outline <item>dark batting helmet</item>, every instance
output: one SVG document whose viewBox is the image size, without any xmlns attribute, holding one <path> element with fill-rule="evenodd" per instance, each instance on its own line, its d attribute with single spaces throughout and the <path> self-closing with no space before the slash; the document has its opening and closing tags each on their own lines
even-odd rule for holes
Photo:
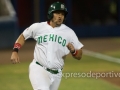
<svg viewBox="0 0 120 90">
<path fill-rule="evenodd" d="M 50 21 L 53 17 L 53 12 L 59 10 L 61 10 L 65 12 L 65 19 L 66 17 L 66 16 L 68 13 L 66 6 L 62 3 L 60 2 L 56 2 L 52 4 L 51 4 L 48 10 L 48 18 Z"/>
</svg>

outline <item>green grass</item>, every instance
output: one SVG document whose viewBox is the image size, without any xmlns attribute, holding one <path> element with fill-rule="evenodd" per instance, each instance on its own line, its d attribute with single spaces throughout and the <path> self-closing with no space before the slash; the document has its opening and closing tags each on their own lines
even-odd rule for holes
<svg viewBox="0 0 120 90">
<path fill-rule="evenodd" d="M 12 65 L 14 64 L 8 65 L 0 65 L 0 90 L 32 90 L 32 88 L 29 81 L 28 74 L 28 67 L 29 63 L 22 63 L 20 64 L 16 64 Z"/>
<path fill-rule="evenodd" d="M 120 37 L 116 37 L 112 38 L 112 40 L 118 43 L 120 43 Z"/>
<path fill-rule="evenodd" d="M 0 65 L 0 90 L 33 90 L 30 83 L 28 76 L 28 71 L 29 63 L 31 62 L 21 62 L 23 63 L 13 65 L 13 64 Z M 79 61 L 74 59 L 70 56 L 66 59 L 64 68 L 63 73 L 87 73 L 91 71 L 94 72 L 105 72 L 116 71 L 120 71 L 120 66 L 119 64 L 110 62 L 95 58 L 83 55 L 83 56 L 82 60 Z M 120 90 L 120 87 L 119 87 L 101 79 L 100 78 L 96 79 L 92 77 L 75 77 L 74 76 L 67 78 L 63 77 L 60 85 L 59 90 Z"/>
<path fill-rule="evenodd" d="M 91 78 L 71 78 L 67 79 L 62 79 L 62 80 L 59 90 L 120 90 L 120 88 L 109 83 L 99 79 L 99 80 Z"/>
<path fill-rule="evenodd" d="M 115 63 L 106 61 L 101 59 L 96 58 L 84 55 L 83 55 L 82 59 L 79 61 L 74 59 L 73 60 L 71 56 L 67 57 L 67 61 L 66 59 L 65 64 L 66 62 L 65 67 L 65 71 L 73 71 L 71 72 L 75 71 L 79 72 L 80 71 L 85 71 L 83 72 L 88 71 L 102 71 L 100 72 L 105 71 L 120 71 L 119 67 L 120 69 L 120 64 Z"/>
<path fill-rule="evenodd" d="M 66 64 L 64 68 L 63 73 L 75 73 L 79 74 L 77 73 L 89 73 L 90 71 L 93 72 L 105 72 L 105 73 L 113 71 L 120 71 L 119 68 L 120 68 L 119 64 L 110 62 L 95 58 L 83 55 L 83 57 L 81 61 L 78 61 L 74 59 L 70 59 L 73 57 L 68 57 L 66 61 Z M 110 83 L 99 78 L 96 79 L 95 77 L 74 77 L 74 75 L 72 74 L 72 76 L 71 74 L 69 78 L 68 76 L 66 80 L 66 77 L 63 77 L 60 87 L 60 89 L 58 90 L 74 90 L 72 89 L 77 90 L 120 90 L 120 87 L 117 86 Z"/>
<path fill-rule="evenodd" d="M 120 58 L 120 50 L 116 51 L 108 51 L 104 52 L 104 54 L 118 58 Z"/>
</svg>

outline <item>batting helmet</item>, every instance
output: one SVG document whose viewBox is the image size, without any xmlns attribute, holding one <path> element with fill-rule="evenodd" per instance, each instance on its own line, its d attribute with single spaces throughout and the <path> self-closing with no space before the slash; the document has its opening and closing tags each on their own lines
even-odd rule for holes
<svg viewBox="0 0 120 90">
<path fill-rule="evenodd" d="M 53 12 L 59 10 L 61 10 L 65 12 L 65 19 L 66 17 L 66 16 L 68 13 L 66 6 L 62 3 L 60 2 L 56 2 L 52 4 L 51 4 L 48 10 L 48 18 L 50 21 L 53 17 Z"/>
</svg>

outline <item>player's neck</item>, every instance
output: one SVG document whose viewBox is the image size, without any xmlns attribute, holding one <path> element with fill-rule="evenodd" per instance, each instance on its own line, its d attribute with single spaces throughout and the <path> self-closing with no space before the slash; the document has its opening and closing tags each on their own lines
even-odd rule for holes
<svg viewBox="0 0 120 90">
<path fill-rule="evenodd" d="M 59 27 L 60 25 L 59 26 L 52 22 L 53 21 L 48 21 L 48 23 L 51 27 L 56 28 L 54 27 Z"/>
</svg>

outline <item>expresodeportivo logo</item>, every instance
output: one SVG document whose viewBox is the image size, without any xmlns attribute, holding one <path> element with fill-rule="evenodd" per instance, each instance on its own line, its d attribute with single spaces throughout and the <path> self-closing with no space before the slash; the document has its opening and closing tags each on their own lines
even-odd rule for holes
<svg viewBox="0 0 120 90">
<path fill-rule="evenodd" d="M 62 36 L 54 35 L 56 34 L 51 34 L 49 35 L 39 36 L 37 40 L 38 44 L 45 42 L 52 41 L 52 42 L 56 42 L 62 45 L 63 47 L 66 46 L 66 39 L 62 38 Z"/>
</svg>

